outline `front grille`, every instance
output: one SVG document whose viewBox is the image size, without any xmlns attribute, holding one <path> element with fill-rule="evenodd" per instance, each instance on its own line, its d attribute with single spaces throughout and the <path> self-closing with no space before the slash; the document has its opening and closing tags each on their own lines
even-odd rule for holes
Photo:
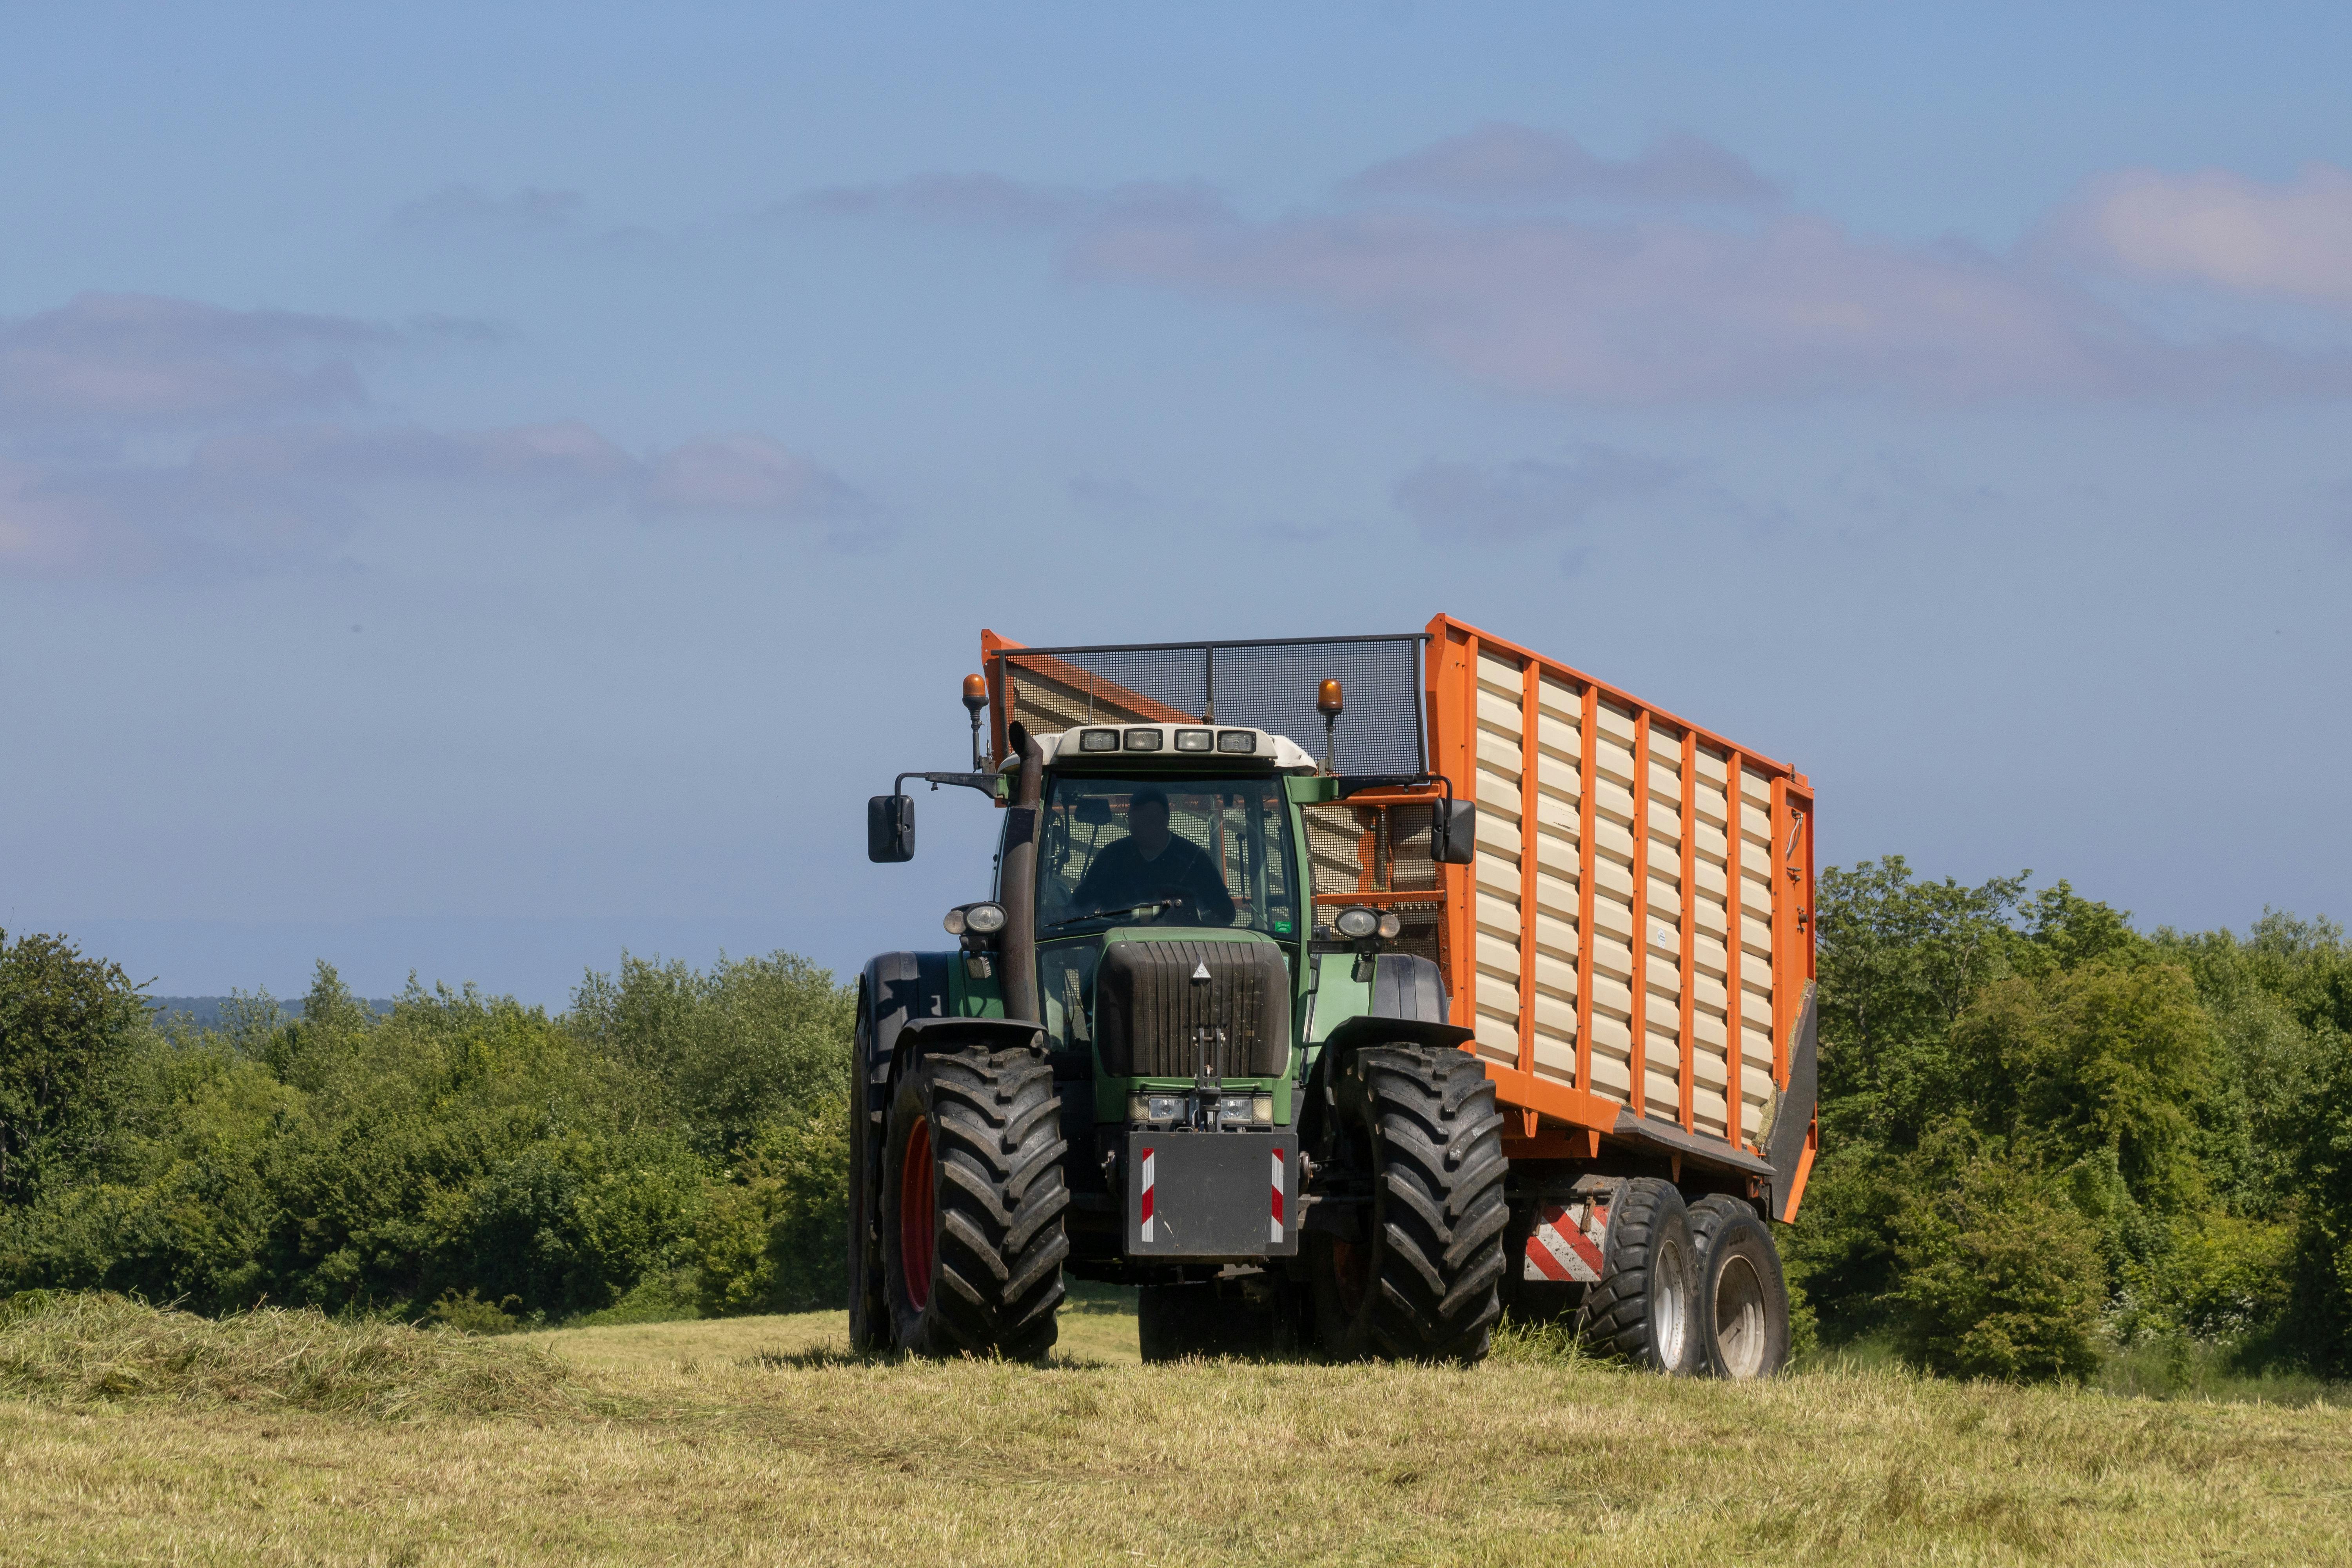
<svg viewBox="0 0 2352 1568">
<path fill-rule="evenodd" d="M 1279 948 L 1270 943 L 1171 941 L 1114 942 L 1107 947 L 1097 977 L 1096 1024 L 1106 1070 L 1114 1077 L 1194 1078 L 1205 1058 L 1222 1077 L 1272 1077 L 1286 1069 L 1290 1032 L 1289 974 Z M 1192 978 L 1205 965 L 1209 979 Z"/>
</svg>

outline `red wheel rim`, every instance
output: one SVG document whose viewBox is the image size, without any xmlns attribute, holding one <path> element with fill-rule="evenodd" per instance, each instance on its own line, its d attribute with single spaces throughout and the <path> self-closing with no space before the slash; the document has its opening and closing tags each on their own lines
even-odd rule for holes
<svg viewBox="0 0 2352 1568">
<path fill-rule="evenodd" d="M 901 1265 L 910 1306 L 919 1312 L 927 1305 L 932 1280 L 935 1207 L 933 1160 L 927 1116 L 918 1119 L 911 1130 L 903 1156 L 899 1198 Z"/>
<path fill-rule="evenodd" d="M 1369 1290 L 1371 1247 L 1345 1241 L 1334 1241 L 1331 1245 L 1333 1281 L 1342 1312 L 1352 1319 L 1361 1309 Z"/>
</svg>

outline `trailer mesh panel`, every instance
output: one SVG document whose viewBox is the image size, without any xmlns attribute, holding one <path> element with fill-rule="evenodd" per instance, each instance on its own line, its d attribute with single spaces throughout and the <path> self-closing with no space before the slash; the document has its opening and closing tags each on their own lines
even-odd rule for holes
<svg viewBox="0 0 2352 1568">
<path fill-rule="evenodd" d="M 1316 705 L 1320 682 L 1328 678 L 1341 681 L 1346 709 L 1330 733 L 1333 764 L 1341 773 L 1418 773 L 1424 766 L 1420 650 L 1426 637 L 1416 634 L 1353 638 L 1006 650 L 998 656 L 995 690 L 1012 689 L 1006 716 L 1042 734 L 1088 723 L 1188 722 L 1246 726 L 1285 735 L 1319 759 L 1326 750 L 1325 722 Z"/>
</svg>

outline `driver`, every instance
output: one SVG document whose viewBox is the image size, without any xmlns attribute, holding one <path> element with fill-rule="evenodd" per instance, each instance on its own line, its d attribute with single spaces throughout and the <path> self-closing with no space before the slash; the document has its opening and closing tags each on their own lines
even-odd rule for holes
<svg viewBox="0 0 2352 1568">
<path fill-rule="evenodd" d="M 1171 831 L 1168 796 L 1159 786 L 1146 785 L 1133 793 L 1127 813 L 1128 835 L 1097 853 L 1072 895 L 1072 907 L 1085 911 L 1106 911 L 1138 906 L 1165 897 L 1181 898 L 1200 924 L 1230 925 L 1236 909 L 1209 853 Z"/>
</svg>

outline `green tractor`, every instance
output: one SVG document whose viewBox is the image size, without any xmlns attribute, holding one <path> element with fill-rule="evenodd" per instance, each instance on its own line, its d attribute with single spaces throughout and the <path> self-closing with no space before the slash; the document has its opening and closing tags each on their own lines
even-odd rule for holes
<svg viewBox="0 0 2352 1568">
<path fill-rule="evenodd" d="M 868 805 L 869 858 L 886 864 L 912 858 L 915 816 L 907 780 L 975 789 L 1001 808 L 1002 832 L 990 895 L 945 911 L 951 948 L 877 956 L 858 982 L 851 1177 L 851 1338 L 858 1350 L 1039 1359 L 1054 1343 L 1066 1277 L 1137 1285 L 1145 1357 L 1310 1345 L 1333 1355 L 1472 1360 L 1486 1354 L 1506 1277 L 1505 1119 L 1430 954 L 1412 951 L 1393 909 L 1317 906 L 1308 812 L 1374 791 L 1409 805 L 1412 840 L 1394 848 L 1431 869 L 1470 861 L 1475 808 L 1422 764 L 1411 650 L 1385 698 L 1412 727 L 1411 748 L 1368 749 L 1389 771 L 1341 773 L 1335 766 L 1340 683 L 1314 679 L 1244 712 L 1322 721 L 1323 758 L 1272 729 L 1216 720 L 1214 696 L 1173 703 L 1148 699 L 1139 675 L 1108 697 L 1091 680 L 1073 722 L 1044 733 L 997 715 L 995 767 L 980 742 L 991 682 L 966 681 L 975 751 L 971 773 L 909 773 Z M 1054 703 L 1024 692 L 1021 712 L 1051 721 Z"/>
</svg>

